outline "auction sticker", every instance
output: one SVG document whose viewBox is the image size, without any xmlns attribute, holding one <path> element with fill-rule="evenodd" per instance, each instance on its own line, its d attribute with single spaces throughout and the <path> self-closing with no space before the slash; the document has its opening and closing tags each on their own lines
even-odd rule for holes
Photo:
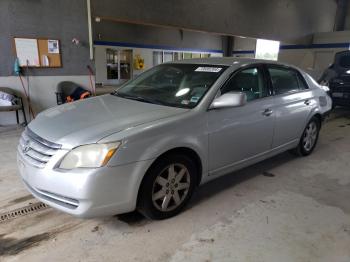
<svg viewBox="0 0 350 262">
<path fill-rule="evenodd" d="M 217 73 L 221 71 L 223 69 L 219 67 L 198 67 L 198 68 L 194 70 L 197 72 L 208 72 Z"/>
</svg>

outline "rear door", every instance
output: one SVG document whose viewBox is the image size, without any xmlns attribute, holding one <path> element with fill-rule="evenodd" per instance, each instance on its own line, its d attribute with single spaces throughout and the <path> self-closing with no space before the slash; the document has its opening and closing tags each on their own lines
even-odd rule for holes
<svg viewBox="0 0 350 262">
<path fill-rule="evenodd" d="M 274 111 L 276 118 L 272 148 L 274 148 L 294 143 L 298 141 L 307 121 L 313 107 L 316 103 L 313 98 L 312 91 L 309 89 L 305 80 L 297 70 L 293 68 L 276 65 L 268 65 L 267 70 L 273 88 L 274 98 Z"/>
</svg>

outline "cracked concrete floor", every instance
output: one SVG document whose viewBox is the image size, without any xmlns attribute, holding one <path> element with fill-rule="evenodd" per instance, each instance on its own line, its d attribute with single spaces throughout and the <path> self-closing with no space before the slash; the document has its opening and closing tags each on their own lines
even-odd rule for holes
<svg viewBox="0 0 350 262">
<path fill-rule="evenodd" d="M 245 261 L 350 261 L 350 112 L 343 109 L 337 109 L 325 124 L 321 132 L 319 143 L 314 153 L 309 157 L 301 158 L 285 153 L 250 167 L 215 180 L 198 189 L 185 212 L 174 218 L 162 221 L 148 221 L 135 212 L 119 216 L 87 220 L 77 219 L 50 208 L 11 220 L 0 223 L 0 261 Z M 20 129 L 13 129 L 0 128 L 0 214 L 36 202 L 25 190 L 17 174 L 15 155 Z"/>
</svg>

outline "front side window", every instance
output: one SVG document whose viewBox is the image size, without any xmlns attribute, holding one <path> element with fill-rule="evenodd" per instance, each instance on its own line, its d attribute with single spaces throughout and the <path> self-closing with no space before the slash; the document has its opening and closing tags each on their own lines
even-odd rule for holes
<svg viewBox="0 0 350 262">
<path fill-rule="evenodd" d="M 151 103 L 169 106 L 187 108 L 193 108 L 197 105 L 217 79 L 225 70 L 228 66 L 188 64 L 162 64 L 151 69 L 133 80 L 128 82 L 114 93 L 114 95 L 130 99 Z"/>
<path fill-rule="evenodd" d="M 294 70 L 282 68 L 268 68 L 272 83 L 275 94 L 276 95 L 288 93 L 296 91 L 298 91 L 301 89 L 305 89 L 306 87 L 300 83 L 302 81 L 299 77 L 298 73 Z"/>
<path fill-rule="evenodd" d="M 237 73 L 225 84 L 221 90 L 221 95 L 230 92 L 244 92 L 247 97 L 247 101 L 251 101 L 256 99 L 265 97 L 269 95 L 267 87 L 265 83 L 263 73 L 257 66 L 253 68 L 245 69 Z"/>
</svg>

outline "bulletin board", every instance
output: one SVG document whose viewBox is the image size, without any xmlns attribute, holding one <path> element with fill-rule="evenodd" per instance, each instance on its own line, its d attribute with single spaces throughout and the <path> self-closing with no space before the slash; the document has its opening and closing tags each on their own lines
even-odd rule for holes
<svg viewBox="0 0 350 262">
<path fill-rule="evenodd" d="M 19 60 L 20 67 L 26 67 L 49 68 L 53 68 L 62 67 L 60 45 L 60 41 L 56 39 L 46 39 L 38 38 L 40 39 L 30 38 L 14 38 L 14 41 L 16 56 Z"/>
</svg>

